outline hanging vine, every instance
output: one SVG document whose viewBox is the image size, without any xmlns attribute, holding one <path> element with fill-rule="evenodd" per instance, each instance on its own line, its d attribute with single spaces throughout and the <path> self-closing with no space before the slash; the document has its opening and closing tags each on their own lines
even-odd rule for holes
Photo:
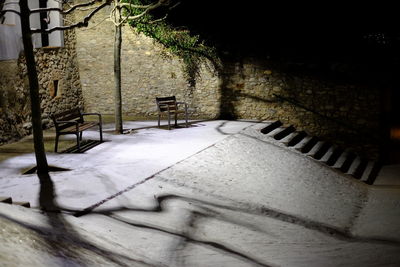
<svg viewBox="0 0 400 267">
<path fill-rule="evenodd" d="M 168 49 L 173 54 L 177 56 L 183 60 L 183 71 L 190 86 L 195 86 L 196 80 L 199 77 L 201 64 L 204 64 L 212 70 L 218 70 L 220 66 L 220 61 L 215 48 L 207 45 L 201 40 L 200 36 L 191 34 L 189 30 L 185 28 L 175 28 L 166 21 L 166 13 L 168 16 L 168 10 L 164 13 L 164 17 L 158 18 L 153 14 L 147 14 L 135 20 L 128 20 L 130 25 L 135 28 L 138 32 L 142 33 L 158 42 Z M 152 2 L 149 0 L 123 0 L 122 2 L 130 3 L 132 6 L 137 5 L 144 5 Z M 139 14 L 142 11 L 128 6 L 131 15 Z"/>
</svg>

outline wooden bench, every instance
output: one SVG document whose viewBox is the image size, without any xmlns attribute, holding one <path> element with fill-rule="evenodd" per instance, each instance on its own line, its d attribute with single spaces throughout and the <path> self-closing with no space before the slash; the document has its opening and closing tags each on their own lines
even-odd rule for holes
<svg viewBox="0 0 400 267">
<path fill-rule="evenodd" d="M 158 112 L 158 127 L 160 127 L 160 120 L 162 115 L 165 114 L 168 116 L 168 129 L 172 128 L 171 127 L 170 125 L 171 123 L 171 116 L 174 115 L 175 121 L 175 126 L 177 126 L 177 115 L 180 114 L 185 114 L 185 117 L 186 127 L 188 127 L 188 105 L 184 102 L 177 102 L 175 96 L 170 96 L 166 97 L 156 97 L 156 101 Z M 180 108 L 181 105 L 185 105 L 183 109 Z"/>
<path fill-rule="evenodd" d="M 55 152 L 57 152 L 59 137 L 62 135 L 75 134 L 77 139 L 77 144 L 78 152 L 80 149 L 80 142 L 82 139 L 82 132 L 86 130 L 95 126 L 99 126 L 100 138 L 100 142 L 104 141 L 103 140 L 102 133 L 102 119 L 101 114 L 97 113 L 82 113 L 79 108 L 77 108 L 70 110 L 59 113 L 53 114 L 51 117 L 54 123 L 55 129 L 56 129 Z M 89 122 L 84 121 L 84 115 L 98 115 L 98 121 L 87 121 Z"/>
</svg>

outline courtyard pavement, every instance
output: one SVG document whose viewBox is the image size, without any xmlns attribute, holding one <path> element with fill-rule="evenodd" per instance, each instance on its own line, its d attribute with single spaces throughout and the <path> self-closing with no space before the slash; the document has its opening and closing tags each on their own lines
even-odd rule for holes
<svg viewBox="0 0 400 267">
<path fill-rule="evenodd" d="M 278 266 L 400 266 L 400 188 L 396 186 L 369 186 L 329 168 L 322 164 L 291 149 L 260 133 L 266 121 L 192 121 L 189 128 L 180 127 L 169 131 L 164 128 L 157 128 L 154 121 L 124 122 L 125 135 L 114 135 L 112 123 L 104 126 L 105 141 L 82 153 L 48 153 L 49 165 L 70 170 L 51 173 L 40 181 L 36 174 L 21 174 L 35 164 L 33 152 L 10 154 L 0 162 L 0 196 L 10 196 L 16 201 L 29 201 L 33 208 L 29 209 L 14 205 L 0 204 L 0 262 L 2 266 Z M 62 212 L 45 212 L 36 209 L 45 197 Z M 84 132 L 84 139 L 98 140 L 98 132 L 94 130 Z M 50 134 L 46 141 L 53 142 Z"/>
</svg>

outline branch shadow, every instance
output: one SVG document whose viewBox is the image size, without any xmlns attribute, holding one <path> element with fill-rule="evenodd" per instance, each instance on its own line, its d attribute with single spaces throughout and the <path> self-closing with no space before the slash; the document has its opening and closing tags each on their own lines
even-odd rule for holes
<svg viewBox="0 0 400 267">
<path fill-rule="evenodd" d="M 202 246 L 233 257 L 245 262 L 259 266 L 269 266 L 271 265 L 252 255 L 232 246 L 219 241 L 207 240 L 195 237 L 197 226 L 202 220 L 213 219 L 223 222 L 227 222 L 236 226 L 241 226 L 253 231 L 270 235 L 277 237 L 274 233 L 270 233 L 261 228 L 257 225 L 243 221 L 239 218 L 224 214 L 224 211 L 230 211 L 253 215 L 264 216 L 281 221 L 286 223 L 293 224 L 318 232 L 335 239 L 346 242 L 355 242 L 372 243 L 400 247 L 400 243 L 395 240 L 381 240 L 366 238 L 355 237 L 350 234 L 347 229 L 340 229 L 311 220 L 262 206 L 254 208 L 218 204 L 190 197 L 171 194 L 166 194 L 155 197 L 155 203 L 154 207 L 147 209 L 132 207 L 120 207 L 108 209 L 97 210 L 92 210 L 90 214 L 100 214 L 137 228 L 145 229 L 150 231 L 154 231 L 179 238 L 179 242 L 169 249 L 171 254 L 171 258 L 175 260 L 179 259 L 179 251 L 182 251 L 188 243 Z M 168 212 L 165 203 L 171 200 L 179 200 L 192 205 L 195 209 L 187 210 L 190 214 L 182 219 L 183 227 L 178 230 L 169 228 L 158 224 L 144 223 L 140 221 L 129 219 L 119 215 L 115 212 L 129 212 L 162 213 Z M 219 213 L 216 209 L 223 210 Z"/>
<path fill-rule="evenodd" d="M 368 238 L 363 238 L 352 236 L 349 231 L 349 229 L 341 229 L 312 220 L 263 206 L 252 207 L 245 205 L 238 205 L 234 207 L 228 205 L 218 204 L 211 202 L 190 197 L 176 195 L 174 194 L 166 194 L 155 197 L 156 205 L 150 209 L 132 208 L 122 207 L 110 209 L 105 209 L 98 211 L 93 210 L 82 214 L 78 211 L 75 216 L 77 217 L 91 213 L 107 215 L 120 211 L 149 212 L 165 212 L 164 203 L 170 200 L 180 200 L 191 204 L 195 203 L 203 209 L 207 211 L 207 216 L 220 220 L 233 223 L 238 225 L 243 226 L 255 231 L 265 232 L 260 228 L 251 224 L 246 224 L 242 223 L 238 220 L 232 220 L 231 218 L 225 217 L 220 213 L 214 211 L 208 207 L 254 215 L 265 216 L 284 222 L 301 226 L 307 229 L 315 231 L 338 240 L 353 242 L 354 241 L 379 243 L 400 246 L 400 242 L 396 240 L 384 239 L 386 240 L 380 240 Z"/>
<path fill-rule="evenodd" d="M 259 266 L 272 266 L 256 258 L 256 257 L 227 244 L 221 242 L 205 240 L 194 237 L 199 221 L 211 218 L 245 227 L 254 231 L 265 232 L 264 230 L 250 223 L 244 223 L 238 220 L 234 221 L 230 218 L 210 208 L 205 207 L 205 205 L 223 207 L 207 202 L 200 201 L 196 199 L 175 195 L 163 195 L 155 198 L 156 204 L 153 208 L 148 209 L 132 208 L 128 208 L 122 207 L 114 209 L 106 209 L 99 211 L 93 211 L 92 214 L 101 214 L 122 223 L 138 228 L 153 231 L 179 238 L 179 242 L 168 249 L 171 254 L 170 259 L 176 261 L 180 258 L 178 253 L 183 250 L 189 243 L 202 246 L 224 254 L 229 255 L 242 261 Z M 153 213 L 163 213 L 167 212 L 165 205 L 168 200 L 180 200 L 191 204 L 198 203 L 197 209 L 202 210 L 188 210 L 189 215 L 182 218 L 183 227 L 181 229 L 177 230 L 170 229 L 162 226 L 138 221 L 125 218 L 123 216 L 119 216 L 114 212 L 127 211 Z M 177 266 L 175 262 L 172 266 Z M 271 232 L 267 234 L 273 235 Z"/>
<path fill-rule="evenodd" d="M 68 265 L 73 261 L 80 266 L 89 266 L 94 263 L 86 257 L 91 251 L 95 256 L 111 263 L 120 266 L 130 266 L 133 264 L 137 264 L 149 266 L 161 265 L 158 263 L 151 263 L 111 251 L 100 247 L 82 237 L 66 219 L 64 214 L 62 213 L 63 209 L 58 206 L 55 200 L 55 186 L 49 174 L 38 174 L 40 183 L 39 204 L 44 214 L 46 215 L 48 227 L 37 226 L 13 219 L 6 215 L 0 214 L 1 217 L 28 229 L 38 234 L 47 243 L 50 250 L 49 252 L 62 262 L 63 258 L 66 262 L 62 263 Z"/>
<path fill-rule="evenodd" d="M 188 229 L 184 229 L 181 233 L 173 231 L 163 227 L 157 225 L 145 224 L 138 222 L 130 220 L 113 215 L 108 216 L 120 222 L 139 228 L 155 231 L 174 236 L 181 238 L 181 241 L 175 247 L 181 249 L 170 249 L 173 253 L 177 253 L 185 247 L 187 243 L 191 243 L 199 245 L 208 247 L 217 251 L 225 253 L 237 258 L 243 261 L 260 266 L 271 266 L 252 256 L 238 250 L 239 249 L 232 248 L 225 244 L 219 242 L 209 241 L 197 239 L 191 236 L 193 231 L 196 229 L 196 222 L 198 219 L 198 217 L 208 217 L 208 215 L 196 212 L 193 212 L 188 219 L 188 224 L 192 230 L 192 231 L 188 231 Z M 178 258 L 177 256 L 172 258 Z"/>
</svg>

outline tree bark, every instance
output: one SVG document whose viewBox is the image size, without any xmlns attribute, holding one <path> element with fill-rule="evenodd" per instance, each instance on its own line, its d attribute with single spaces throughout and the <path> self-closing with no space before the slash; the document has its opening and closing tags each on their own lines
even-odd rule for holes
<svg viewBox="0 0 400 267">
<path fill-rule="evenodd" d="M 115 90 L 114 94 L 115 100 L 115 132 L 121 134 L 123 133 L 122 109 L 122 105 L 121 82 L 121 49 L 122 39 L 121 10 L 119 6 L 116 6 L 116 10 L 115 13 L 117 25 L 115 27 L 115 32 L 114 55 L 114 68 Z M 115 4 L 117 5 L 119 1 L 116 1 Z"/>
<path fill-rule="evenodd" d="M 31 104 L 31 112 L 33 133 L 35 154 L 37 166 L 37 174 L 44 174 L 48 173 L 48 165 L 44 146 L 40 103 L 39 86 L 33 49 L 30 27 L 30 20 L 29 22 L 30 13 L 28 5 L 27 0 L 20 0 L 21 23 L 21 27 L 23 39 L 24 51 L 25 55 L 28 74 L 29 81 L 29 85 Z"/>
</svg>

